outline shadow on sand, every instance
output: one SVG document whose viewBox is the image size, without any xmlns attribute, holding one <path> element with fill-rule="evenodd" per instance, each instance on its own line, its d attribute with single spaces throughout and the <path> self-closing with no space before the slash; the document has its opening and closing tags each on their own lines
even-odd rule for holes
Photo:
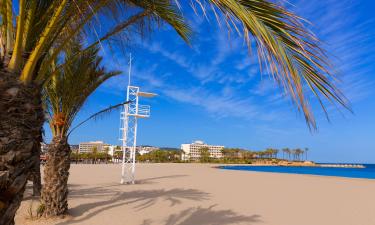
<svg viewBox="0 0 375 225">
<path fill-rule="evenodd" d="M 261 222 L 259 215 L 254 215 L 250 216 L 240 215 L 231 210 L 216 210 L 212 209 L 217 205 L 213 205 L 207 208 L 201 207 L 192 207 L 182 211 L 179 213 L 170 215 L 162 225 L 220 225 L 241 224 L 245 224 L 249 225 Z M 141 225 L 146 225 L 161 224 L 159 223 L 152 223 L 152 220 L 144 220 Z"/>
<path fill-rule="evenodd" d="M 74 191 L 74 195 L 72 197 L 94 198 L 99 196 L 103 197 L 104 196 L 111 197 L 110 199 L 83 204 L 75 207 L 69 210 L 71 215 L 78 218 L 59 223 L 56 225 L 78 224 L 92 217 L 110 209 L 122 206 L 123 205 L 133 205 L 133 209 L 137 211 L 150 207 L 159 201 L 165 201 L 169 202 L 171 206 L 182 203 L 182 200 L 186 200 L 201 201 L 209 199 L 209 194 L 195 189 L 174 189 L 166 190 L 162 189 L 154 190 L 141 190 L 125 192 L 109 190 L 108 187 L 100 187 L 83 189 Z M 82 192 L 85 193 L 82 197 Z"/>
<path fill-rule="evenodd" d="M 94 202 L 84 203 L 70 209 L 69 212 L 72 218 L 61 222 L 55 225 L 60 225 L 79 224 L 93 217 L 111 209 L 127 205 L 137 211 L 145 209 L 152 206 L 161 201 L 168 202 L 171 207 L 180 204 L 186 200 L 199 202 L 210 199 L 210 194 L 196 189 L 183 189 L 177 188 L 168 190 L 162 189 L 125 191 L 121 190 L 122 185 L 116 183 L 98 187 L 92 187 L 84 188 L 79 185 L 70 185 L 70 189 L 69 198 L 80 198 L 94 200 Z M 142 225 L 215 225 L 240 224 L 253 224 L 260 221 L 260 215 L 254 215 L 250 216 L 244 215 L 240 215 L 231 210 L 214 209 L 216 204 L 206 208 L 201 206 L 188 208 L 176 214 L 166 214 L 166 219 L 162 222 L 155 222 L 150 219 L 143 221 Z M 155 177 L 138 180 L 135 185 L 152 184 L 161 179 L 183 177 L 188 175 L 174 175 L 170 176 Z M 106 200 L 99 200 L 103 198 Z"/>
<path fill-rule="evenodd" d="M 256 222 L 260 222 L 260 215 L 254 215 L 250 216 L 240 215 L 231 210 L 216 210 L 212 209 L 217 205 L 213 205 L 207 208 L 198 207 L 186 209 L 179 213 L 170 215 L 165 224 L 166 225 L 191 225 L 195 224 L 206 225 L 221 225 L 234 224 L 241 223 L 252 224 Z"/>
<path fill-rule="evenodd" d="M 172 178 L 176 178 L 185 177 L 189 175 L 169 175 L 171 176 L 166 176 L 154 177 L 143 179 L 136 180 L 135 184 L 153 184 L 157 183 L 156 181 L 164 179 Z"/>
</svg>

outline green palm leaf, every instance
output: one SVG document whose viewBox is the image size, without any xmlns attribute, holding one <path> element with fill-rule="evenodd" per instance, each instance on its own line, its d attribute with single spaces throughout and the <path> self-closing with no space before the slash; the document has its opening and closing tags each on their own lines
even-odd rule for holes
<svg viewBox="0 0 375 225">
<path fill-rule="evenodd" d="M 70 63 L 63 63 L 63 67 L 59 72 L 54 74 L 51 80 L 45 84 L 44 95 L 45 108 L 49 115 L 49 121 L 53 134 L 64 136 L 66 135 L 75 117 L 89 96 L 103 83 L 108 79 L 121 73 L 116 71 L 108 72 L 101 65 L 102 58 L 98 55 L 99 47 L 93 48 L 83 54 L 77 55 L 76 53 L 82 51 L 82 45 L 77 42 L 71 42 L 64 52 L 64 61 L 68 61 Z"/>
<path fill-rule="evenodd" d="M 344 95 L 340 92 L 336 85 L 337 81 L 336 77 L 331 73 L 332 69 L 325 52 L 321 47 L 319 40 L 310 32 L 304 27 L 302 19 L 286 9 L 269 1 L 263 0 L 206 0 L 217 8 L 221 15 L 227 22 L 229 29 L 236 30 L 243 36 L 248 44 L 249 49 L 251 50 L 251 40 L 255 41 L 260 66 L 267 69 L 271 75 L 278 83 L 291 97 L 296 104 L 297 108 L 302 111 L 309 127 L 315 129 L 317 128 L 315 121 L 306 92 L 306 86 L 309 88 L 319 101 L 324 111 L 326 112 L 324 101 L 325 99 L 332 103 L 341 105 L 350 110 L 348 102 Z"/>
<path fill-rule="evenodd" d="M 24 26 L 17 26 L 17 33 L 13 30 L 11 5 L 4 3 L 12 1 L 0 1 L 0 16 L 2 20 L 0 36 L 0 42 L 10 47 L 1 52 L 3 59 L 12 51 L 13 44 L 9 37 L 14 37 L 14 33 L 19 34 L 15 44 L 16 48 L 13 54 L 14 62 L 18 62 L 21 54 L 23 62 L 12 64 L 15 71 L 22 71 L 21 79 L 26 83 L 37 79 L 43 81 L 48 80 L 53 73 L 48 73 L 51 64 L 70 41 L 81 34 L 84 29 L 89 36 L 92 29 L 97 25 L 102 25 L 101 16 L 111 14 L 113 18 L 117 18 L 116 24 L 100 36 L 96 36 L 96 41 L 88 45 L 89 49 L 99 43 L 119 34 L 123 31 L 135 26 L 139 33 L 149 33 L 156 25 L 165 23 L 170 25 L 187 43 L 191 43 L 191 32 L 181 11 L 181 3 L 177 0 L 43 0 L 23 0 L 23 11 L 20 20 Z M 212 10 L 219 23 L 225 22 L 230 30 L 234 30 L 244 37 L 248 45 L 249 50 L 252 50 L 251 42 L 255 41 L 255 47 L 262 70 L 269 71 L 271 75 L 292 99 L 299 110 L 303 112 L 308 125 L 315 129 L 316 125 L 307 94 L 309 89 L 314 94 L 324 110 L 327 102 L 336 105 L 340 105 L 350 110 L 348 101 L 337 87 L 338 79 L 332 72 L 332 67 L 318 39 L 304 27 L 304 20 L 283 7 L 267 0 L 191 0 L 190 5 L 197 5 L 203 9 L 206 16 L 207 6 Z M 22 27 L 25 32 L 18 32 Z M 129 15 L 124 19 L 123 14 Z"/>
</svg>

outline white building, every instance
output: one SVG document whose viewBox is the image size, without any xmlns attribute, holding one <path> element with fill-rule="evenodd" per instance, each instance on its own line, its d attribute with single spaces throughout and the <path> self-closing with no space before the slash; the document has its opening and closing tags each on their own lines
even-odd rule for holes
<svg viewBox="0 0 375 225">
<path fill-rule="evenodd" d="M 119 151 L 122 152 L 121 147 L 119 146 L 114 145 L 110 145 L 109 148 L 108 154 L 113 157 L 115 154 L 115 152 Z"/>
<path fill-rule="evenodd" d="M 138 146 L 137 145 L 136 150 L 140 155 L 146 154 L 159 149 L 158 147 L 148 146 Z M 121 146 L 113 145 L 103 144 L 103 148 L 108 147 L 108 154 L 112 156 L 116 155 L 115 154 L 115 152 L 122 152 Z M 81 143 L 80 146 L 82 145 L 82 148 L 84 152 L 91 148 L 92 149 L 95 145 L 97 148 L 99 153 L 99 148 L 97 142 L 88 142 L 86 143 Z M 101 143 L 103 142 L 98 142 Z"/>
<path fill-rule="evenodd" d="M 102 141 L 93 141 L 91 142 L 83 142 L 79 144 L 79 153 L 90 153 L 92 152 L 94 148 L 96 148 L 97 152 L 106 152 L 107 148 L 109 150 L 110 145 L 105 143 Z"/>
<path fill-rule="evenodd" d="M 160 149 L 158 147 L 150 146 L 137 146 L 136 149 L 137 152 L 141 155 L 147 154 L 153 151 L 158 150 Z"/>
<path fill-rule="evenodd" d="M 209 153 L 211 158 L 222 158 L 223 156 L 222 151 L 221 151 L 224 147 L 225 146 L 215 145 L 210 145 L 206 144 L 202 141 L 195 141 L 194 143 L 188 144 L 183 144 L 181 145 L 181 149 L 183 152 L 182 156 L 182 160 L 199 160 L 201 156 L 201 149 L 204 148 L 208 148 Z"/>
</svg>

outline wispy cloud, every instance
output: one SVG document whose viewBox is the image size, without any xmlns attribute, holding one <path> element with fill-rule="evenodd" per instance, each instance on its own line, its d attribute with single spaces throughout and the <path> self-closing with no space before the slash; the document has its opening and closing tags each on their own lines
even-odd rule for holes
<svg viewBox="0 0 375 225">
<path fill-rule="evenodd" d="M 151 43 L 151 44 L 143 42 L 142 44 L 143 48 L 147 49 L 148 50 L 152 53 L 157 54 L 157 53 L 166 58 L 174 62 L 183 68 L 189 68 L 191 63 L 189 59 L 185 57 L 180 53 L 176 52 L 170 52 L 168 51 L 159 44 L 161 43 L 155 42 Z"/>
<path fill-rule="evenodd" d="M 241 38 L 233 36 L 230 39 L 224 30 L 216 27 L 214 34 L 206 35 L 205 19 L 199 18 L 194 26 L 203 37 L 196 37 L 193 48 L 177 46 L 173 43 L 167 43 L 163 38 L 159 38 L 153 42 L 140 42 L 139 44 L 143 51 L 152 55 L 152 62 L 135 65 L 133 72 L 136 79 L 149 89 L 158 89 L 165 98 L 199 107 L 215 117 L 237 117 L 245 119 L 258 119 L 270 121 L 277 121 L 282 114 L 284 120 L 286 117 L 295 118 L 295 113 L 289 113 L 292 109 L 290 102 L 281 89 L 267 76 L 260 77 L 257 55 L 249 56 L 246 46 Z M 374 91 L 369 87 L 374 84 L 370 81 L 374 74 L 374 70 L 368 65 L 373 64 L 375 48 L 368 40 L 375 34 L 368 31 L 369 27 L 375 25 L 373 21 L 361 21 L 354 11 L 356 6 L 351 0 L 330 0 L 318 2 L 307 0 L 294 0 L 288 7 L 313 23 L 310 27 L 323 42 L 328 51 L 336 72 L 342 80 L 340 87 L 353 103 L 360 101 L 374 95 Z M 118 86 L 122 88 L 126 79 L 122 81 L 114 80 L 108 86 Z M 178 77 L 170 74 L 181 74 Z"/>
<path fill-rule="evenodd" d="M 351 102 L 355 103 L 368 97 L 375 93 L 370 87 L 373 85 L 372 79 L 375 74 L 372 65 L 375 58 L 372 53 L 375 51 L 375 44 L 371 40 L 375 34 L 374 29 L 368 29 L 375 26 L 375 20 L 362 20 L 356 9 L 359 5 L 359 1 L 343 0 L 329 0 L 321 2 L 317 5 L 315 1 L 302 0 L 297 0 L 293 2 L 295 6 L 293 9 L 303 16 L 312 21 L 313 25 L 311 28 L 325 44 L 324 46 L 327 50 L 334 64 L 335 73 L 339 76 L 342 81 L 340 85 L 343 91 L 347 96 Z"/>
<path fill-rule="evenodd" d="M 180 102 L 191 104 L 195 106 L 198 106 L 203 109 L 216 118 L 236 117 L 248 120 L 253 120 L 266 121 L 273 120 L 279 116 L 277 114 L 269 112 L 266 114 L 262 113 L 265 109 L 261 109 L 259 105 L 254 103 L 253 99 L 249 98 L 241 98 L 231 94 L 233 93 L 227 93 L 228 89 L 223 89 L 222 93 L 215 93 L 211 92 L 199 87 L 189 89 L 165 89 L 161 92 L 170 98 Z"/>
</svg>

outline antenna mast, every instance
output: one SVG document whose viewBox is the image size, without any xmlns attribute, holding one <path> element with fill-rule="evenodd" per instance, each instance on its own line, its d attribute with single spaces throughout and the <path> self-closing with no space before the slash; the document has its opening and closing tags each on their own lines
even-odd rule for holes
<svg viewBox="0 0 375 225">
<path fill-rule="evenodd" d="M 129 57 L 129 62 L 128 77 L 128 86 L 132 85 L 131 84 L 130 81 L 131 83 L 131 76 L 132 62 L 132 55 L 130 52 Z"/>
</svg>

